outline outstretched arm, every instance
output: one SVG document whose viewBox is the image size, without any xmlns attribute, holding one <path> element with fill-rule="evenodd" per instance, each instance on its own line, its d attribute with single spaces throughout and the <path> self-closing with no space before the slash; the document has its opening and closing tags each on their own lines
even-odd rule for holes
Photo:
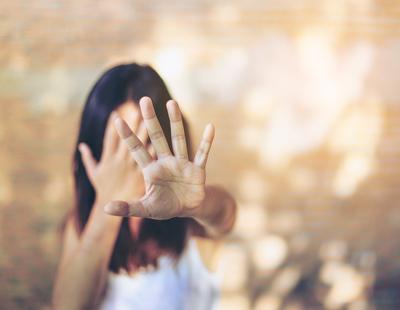
<svg viewBox="0 0 400 310">
<path fill-rule="evenodd" d="M 224 190 L 218 187 L 206 187 L 205 183 L 206 177 L 206 163 L 214 136 L 214 127 L 210 124 L 206 126 L 201 142 L 193 162 L 189 161 L 184 131 L 180 109 L 175 101 L 171 100 L 166 104 L 171 124 L 173 155 L 169 147 L 156 115 L 150 98 L 145 97 L 140 100 L 141 112 L 152 144 L 157 156 L 156 160 L 152 158 L 142 143 L 123 120 L 117 118 L 115 123 L 118 133 L 128 146 L 133 157 L 142 171 L 146 185 L 146 193 L 141 199 L 134 201 L 114 201 L 105 206 L 105 211 L 110 214 L 120 216 L 134 216 L 157 219 L 167 219 L 175 217 L 192 217 L 203 226 L 208 235 L 213 236 L 221 235 L 227 232 L 232 228 L 235 217 L 235 203 L 233 198 Z"/>
<path fill-rule="evenodd" d="M 194 235 L 201 237 L 206 237 L 210 238 L 221 237 L 229 233 L 233 228 L 236 218 L 237 205 L 231 194 L 221 187 L 217 186 L 206 186 L 204 201 L 188 215 L 195 220 L 192 226 L 192 231 Z"/>
</svg>

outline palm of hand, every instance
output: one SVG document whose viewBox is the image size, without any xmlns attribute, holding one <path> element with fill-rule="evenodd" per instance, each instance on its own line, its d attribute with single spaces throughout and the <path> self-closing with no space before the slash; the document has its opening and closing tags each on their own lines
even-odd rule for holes
<svg viewBox="0 0 400 310">
<path fill-rule="evenodd" d="M 205 194 L 205 170 L 199 167 L 187 160 L 178 159 L 172 156 L 170 156 L 153 162 L 146 167 L 143 171 L 146 187 L 146 194 L 142 201 L 148 213 L 147 217 L 162 219 L 171 217 L 171 215 L 184 215 L 186 210 L 197 207 L 203 199 Z"/>
<path fill-rule="evenodd" d="M 205 129 L 202 140 L 193 162 L 189 161 L 182 119 L 178 105 L 172 100 L 167 103 L 168 112 L 171 123 L 171 132 L 174 155 L 173 156 L 157 118 L 150 98 L 145 97 L 140 100 L 140 106 L 146 128 L 152 144 L 157 155 L 157 160 L 153 159 L 136 135 L 122 119 L 116 117 L 115 126 L 120 136 L 127 144 L 132 156 L 142 171 L 146 186 L 146 194 L 140 199 L 136 201 L 115 201 L 105 206 L 105 211 L 110 214 L 121 216 L 134 216 L 158 219 L 164 219 L 187 216 L 188 211 L 199 206 L 205 195 L 205 167 L 208 155 L 214 135 L 214 129 L 212 125 L 208 125 Z"/>
</svg>

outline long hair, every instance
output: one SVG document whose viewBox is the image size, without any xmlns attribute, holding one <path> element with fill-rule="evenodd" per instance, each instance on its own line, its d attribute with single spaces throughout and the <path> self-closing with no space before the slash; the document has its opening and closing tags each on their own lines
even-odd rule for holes
<svg viewBox="0 0 400 310">
<path fill-rule="evenodd" d="M 73 216 L 78 235 L 81 234 L 87 222 L 95 200 L 96 193 L 86 173 L 78 147 L 79 143 L 84 142 L 89 146 L 95 159 L 100 160 L 102 152 L 104 135 L 110 113 L 129 100 L 137 105 L 141 97 L 147 96 L 152 99 L 156 113 L 169 145 L 172 150 L 170 123 L 166 107 L 166 103 L 171 97 L 166 86 L 160 76 L 149 66 L 132 63 L 115 66 L 102 74 L 89 93 L 82 113 L 79 132 L 73 157 L 73 169 L 75 192 L 75 205 Z M 146 251 L 146 244 L 150 242 L 155 243 L 161 249 L 166 251 L 176 258 L 182 253 L 186 243 L 188 227 L 188 220 L 181 218 L 175 218 L 168 220 L 161 220 L 143 219 L 140 224 L 138 236 L 133 237 L 130 230 L 128 219 L 124 217 L 118 234 L 109 265 L 109 271 L 118 272 L 121 268 L 130 271 L 133 267 L 140 267 L 157 266 L 157 261 Z M 191 155 L 190 141 L 187 124 L 184 119 L 184 125 L 188 142 L 188 151 Z"/>
</svg>

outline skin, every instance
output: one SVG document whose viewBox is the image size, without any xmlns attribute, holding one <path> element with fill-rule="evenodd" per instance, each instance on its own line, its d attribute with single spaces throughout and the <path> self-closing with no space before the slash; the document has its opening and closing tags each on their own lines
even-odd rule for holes
<svg viewBox="0 0 400 310">
<path fill-rule="evenodd" d="M 79 238 L 72 223 L 69 219 L 64 235 L 63 250 L 53 292 L 53 305 L 55 309 L 91 309 L 100 303 L 107 282 L 108 266 L 116 238 L 118 234 L 122 218 L 129 216 L 132 234 L 137 234 L 138 224 L 142 218 L 165 219 L 176 217 L 188 217 L 193 218 L 192 234 L 197 240 L 203 258 L 210 258 L 210 252 L 214 253 L 217 242 L 232 229 L 236 214 L 236 203 L 230 194 L 220 187 L 206 185 L 206 163 L 214 136 L 214 127 L 207 124 L 193 163 L 188 160 L 187 150 L 180 109 L 175 101 L 166 102 L 171 125 L 173 148 L 173 154 L 169 148 L 157 118 L 150 98 L 144 96 L 140 101 L 140 110 L 132 103 L 125 103 L 111 116 L 105 132 L 103 153 L 99 163 L 94 159 L 87 145 L 81 143 L 79 147 L 87 174 L 96 191 L 96 199 L 87 224 Z M 150 148 L 143 147 L 149 137 L 152 143 Z"/>
</svg>

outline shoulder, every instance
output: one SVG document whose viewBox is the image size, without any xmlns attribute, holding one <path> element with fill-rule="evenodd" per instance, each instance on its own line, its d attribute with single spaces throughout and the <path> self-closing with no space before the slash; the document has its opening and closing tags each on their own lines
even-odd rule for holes
<svg viewBox="0 0 400 310">
<path fill-rule="evenodd" d="M 216 240 L 207 238 L 197 237 L 192 237 L 191 240 L 194 244 L 197 249 L 202 262 L 207 269 L 211 272 L 215 272 L 217 268 L 218 258 L 219 249 L 221 248 L 222 244 L 222 240 Z"/>
</svg>

